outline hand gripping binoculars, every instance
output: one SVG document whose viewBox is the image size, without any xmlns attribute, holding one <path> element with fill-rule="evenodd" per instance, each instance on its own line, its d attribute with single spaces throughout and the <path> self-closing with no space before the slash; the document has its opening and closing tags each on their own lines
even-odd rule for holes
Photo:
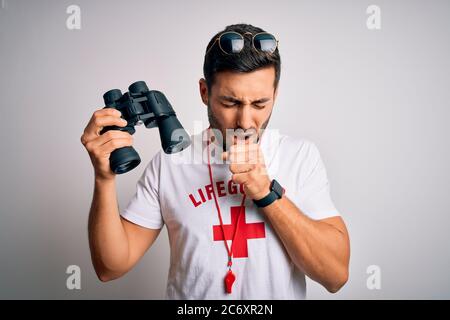
<svg viewBox="0 0 450 320">
<path fill-rule="evenodd" d="M 126 131 L 131 135 L 135 133 L 135 126 L 145 124 L 145 128 L 153 128 L 158 126 L 159 130 L 162 147 L 165 153 L 170 154 L 179 152 L 188 147 L 191 143 L 189 136 L 180 123 L 173 108 L 163 93 L 159 91 L 149 89 L 144 81 L 138 81 L 130 85 L 128 89 L 129 91 L 124 94 L 118 89 L 113 89 L 106 92 L 103 96 L 105 108 L 113 108 L 121 111 L 121 117 L 127 121 L 127 126 L 123 127 L 113 126 L 109 126 L 102 129 L 100 135 L 110 130 L 117 130 Z M 114 150 L 110 156 L 110 166 L 112 171 L 117 174 L 125 173 L 133 169 L 140 164 L 141 160 L 137 152 L 133 147 L 128 146 Z"/>
</svg>

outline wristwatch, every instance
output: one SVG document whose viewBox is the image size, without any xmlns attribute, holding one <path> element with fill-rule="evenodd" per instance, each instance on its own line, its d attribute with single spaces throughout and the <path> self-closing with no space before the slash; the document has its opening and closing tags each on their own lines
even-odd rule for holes
<svg viewBox="0 0 450 320">
<path fill-rule="evenodd" d="M 270 192 L 268 195 L 261 199 L 257 200 L 253 200 L 254 203 L 257 207 L 262 208 L 267 206 L 274 202 L 276 200 L 281 199 L 284 193 L 285 193 L 285 189 L 274 179 L 273 179 L 270 186 Z"/>
</svg>

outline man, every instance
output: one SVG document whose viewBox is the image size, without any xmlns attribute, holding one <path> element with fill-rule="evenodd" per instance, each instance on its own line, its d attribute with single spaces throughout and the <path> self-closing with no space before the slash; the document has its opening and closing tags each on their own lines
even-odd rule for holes
<svg viewBox="0 0 450 320">
<path fill-rule="evenodd" d="M 171 257 L 166 296 L 173 299 L 303 299 L 306 295 L 305 275 L 320 283 L 330 292 L 337 292 L 348 280 L 349 240 L 345 225 L 330 197 L 326 170 L 315 145 L 308 140 L 291 138 L 266 129 L 274 106 L 280 75 L 280 57 L 275 37 L 252 25 L 240 24 L 230 26 L 212 38 L 206 49 L 204 65 L 204 78 L 199 81 L 201 98 L 207 107 L 210 127 L 192 138 L 192 146 L 177 154 L 168 155 L 160 151 L 149 163 L 137 185 L 136 194 L 125 209 L 119 214 L 116 197 L 115 178 L 109 167 L 109 155 L 114 149 L 132 145 L 132 138 L 127 132 L 111 131 L 99 136 L 100 129 L 112 125 L 125 126 L 117 110 L 103 109 L 95 111 L 80 140 L 89 152 L 95 170 L 95 188 L 89 220 L 89 237 L 93 265 L 101 281 L 108 281 L 120 277 L 130 270 L 151 246 L 165 223 L 169 234 Z M 230 129 L 240 131 L 240 136 L 226 135 Z"/>
</svg>

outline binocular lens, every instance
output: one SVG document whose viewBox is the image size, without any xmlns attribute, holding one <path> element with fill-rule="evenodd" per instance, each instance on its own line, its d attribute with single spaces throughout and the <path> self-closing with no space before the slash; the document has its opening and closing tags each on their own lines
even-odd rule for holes
<svg viewBox="0 0 450 320">
<path fill-rule="evenodd" d="M 180 142 L 179 143 L 168 146 L 165 150 L 165 153 L 170 154 L 176 153 L 181 151 L 187 148 L 190 144 L 190 142 L 185 140 L 184 140 Z"/>
<path fill-rule="evenodd" d="M 149 91 L 149 89 L 144 81 L 138 81 L 136 82 L 135 82 L 129 86 L 129 92 L 132 94 L 140 94 Z"/>
<path fill-rule="evenodd" d="M 139 162 L 135 161 L 131 161 L 123 164 L 121 164 L 114 168 L 114 173 L 119 174 L 125 173 L 133 169 L 139 165 L 140 161 Z"/>
<path fill-rule="evenodd" d="M 158 119 L 158 127 L 160 132 L 160 136 L 162 147 L 165 153 L 170 154 L 178 152 L 183 150 L 189 146 L 191 142 L 189 137 L 187 133 L 183 128 L 181 124 L 175 116 L 171 116 Z"/>
<path fill-rule="evenodd" d="M 140 164 L 141 160 L 138 154 L 133 147 L 122 147 L 124 148 L 117 149 L 112 152 L 110 156 L 110 163 L 111 169 L 114 173 L 119 174 L 125 173 L 135 168 Z"/>
<path fill-rule="evenodd" d="M 105 101 L 105 106 L 109 106 L 113 104 L 118 100 L 121 98 L 122 94 L 120 90 L 118 89 L 113 89 L 111 90 L 110 90 L 103 95 L 104 103 Z"/>
</svg>

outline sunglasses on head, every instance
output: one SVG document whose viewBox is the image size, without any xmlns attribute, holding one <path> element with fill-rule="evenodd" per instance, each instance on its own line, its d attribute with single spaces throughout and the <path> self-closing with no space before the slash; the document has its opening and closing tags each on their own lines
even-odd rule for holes
<svg viewBox="0 0 450 320">
<path fill-rule="evenodd" d="M 233 54 L 241 52 L 243 50 L 245 42 L 243 37 L 248 34 L 252 36 L 251 42 L 254 49 L 261 52 L 272 53 L 276 50 L 278 45 L 278 41 L 272 34 L 265 32 L 258 33 L 254 34 L 247 32 L 242 35 L 239 33 L 233 31 L 229 31 L 221 34 L 217 37 L 213 43 L 207 51 L 205 55 L 207 55 L 214 45 L 218 43 L 220 49 L 226 54 Z"/>
</svg>

